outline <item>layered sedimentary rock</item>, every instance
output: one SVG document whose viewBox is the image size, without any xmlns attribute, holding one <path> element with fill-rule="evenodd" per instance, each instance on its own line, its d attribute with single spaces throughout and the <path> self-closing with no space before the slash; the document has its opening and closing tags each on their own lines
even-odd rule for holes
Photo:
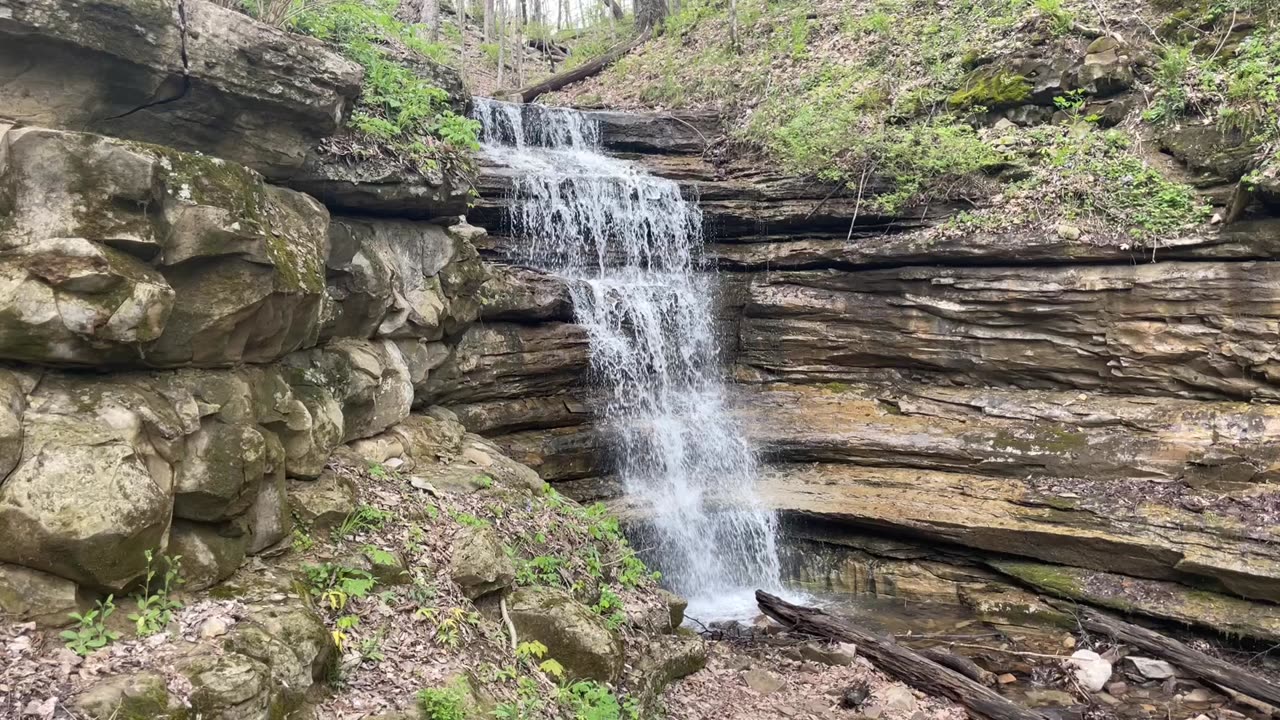
<svg viewBox="0 0 1280 720">
<path fill-rule="evenodd" d="M 5 126 L 0 147 L 0 358 L 15 363 L 0 371 L 0 534 L 6 538 L 0 562 L 27 569 L 52 589 L 59 577 L 92 590 L 120 591 L 146 572 L 145 551 L 160 548 L 182 556 L 189 589 L 207 586 L 235 572 L 247 553 L 262 551 L 284 538 L 291 529 L 288 482 L 314 482 L 339 445 L 382 434 L 407 419 L 419 388 L 450 354 L 451 343 L 479 316 L 480 288 L 489 278 L 471 242 L 484 232 L 469 226 L 386 219 L 331 218 L 326 208 L 304 194 L 269 184 L 255 171 L 229 162 L 153 145 L 81 133 Z"/>
<path fill-rule="evenodd" d="M 0 14 L 0 103 L 4 117 L 27 124 L 75 129 L 152 142 L 185 150 L 197 150 L 244 164 L 278 178 L 299 167 L 313 144 L 336 131 L 358 91 L 363 70 L 315 40 L 298 37 L 203 0 L 64 2 L 56 0 L 7 0 Z"/>
<path fill-rule="evenodd" d="M 1270 262 L 1161 262 L 1136 265 L 1053 266 L 1030 269 L 1005 267 L 912 267 L 851 273 L 833 270 L 769 274 L 752 282 L 742 323 L 740 363 L 780 379 L 818 381 L 856 380 L 885 367 L 973 384 L 1008 385 L 1029 388 L 1068 388 L 1190 397 L 1278 398 L 1275 340 L 1280 321 L 1280 266 Z"/>
</svg>

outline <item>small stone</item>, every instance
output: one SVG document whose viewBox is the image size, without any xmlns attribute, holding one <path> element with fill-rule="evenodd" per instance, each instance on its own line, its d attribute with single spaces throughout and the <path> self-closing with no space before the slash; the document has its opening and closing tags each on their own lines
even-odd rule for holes
<svg viewBox="0 0 1280 720">
<path fill-rule="evenodd" d="M 771 672 L 761 669 L 754 669 L 743 672 L 743 679 L 752 690 L 763 695 L 767 695 L 782 689 L 786 684 L 784 680 Z"/>
<path fill-rule="evenodd" d="M 1075 676 L 1083 686 L 1091 692 L 1101 691 L 1112 675 L 1112 667 L 1110 663 L 1097 653 L 1089 650 L 1077 650 L 1065 663 L 1073 667 Z"/>
<path fill-rule="evenodd" d="M 1197 688 L 1183 695 L 1183 701 L 1191 703 L 1208 703 L 1212 701 L 1212 694 L 1208 691 L 1202 688 Z"/>
<path fill-rule="evenodd" d="M 1016 129 L 1017 125 L 1007 118 L 1001 118 L 994 124 L 993 129 L 998 132 L 1007 132 Z"/>
<path fill-rule="evenodd" d="M 1079 240 L 1082 236 L 1082 231 L 1077 227 L 1066 224 L 1059 224 L 1056 229 L 1057 233 L 1062 239 L 1070 241 Z"/>
<path fill-rule="evenodd" d="M 212 617 L 205 620 L 199 627 L 197 633 L 200 638 L 208 640 L 223 636 L 230 630 L 230 622 L 228 618 L 222 617 Z"/>
<path fill-rule="evenodd" d="M 869 689 L 865 683 L 858 683 L 847 688 L 841 693 L 839 703 L 840 707 L 847 709 L 855 709 L 863 705 L 869 696 Z"/>
<path fill-rule="evenodd" d="M 1064 638 L 1064 639 L 1062 644 L 1064 648 L 1070 649 L 1076 647 L 1076 640 L 1073 636 L 1068 636 Z"/>
<path fill-rule="evenodd" d="M 1102 702 L 1108 705 L 1114 706 L 1120 704 L 1121 700 L 1110 694 L 1105 692 L 1097 694 L 1097 698 Z"/>
<path fill-rule="evenodd" d="M 798 655 L 803 659 L 829 666 L 847 666 L 852 664 L 857 656 L 857 646 L 851 643 L 842 643 L 835 645 L 829 645 L 815 642 L 802 645 L 798 650 Z"/>
<path fill-rule="evenodd" d="M 1011 684 L 1017 682 L 1016 676 L 1010 673 L 1005 673 L 998 676 L 997 680 L 999 684 L 1004 685 Z"/>
<path fill-rule="evenodd" d="M 888 688 L 884 693 L 879 705 L 883 709 L 906 713 L 915 711 L 917 704 L 916 698 L 910 689 L 903 685 L 895 685 Z"/>
<path fill-rule="evenodd" d="M 1128 693 L 1128 685 L 1124 682 L 1117 682 L 1109 684 L 1106 688 L 1106 692 L 1114 696 L 1121 696 Z"/>
<path fill-rule="evenodd" d="M 1154 680 L 1163 680 L 1176 675 L 1176 670 L 1170 663 L 1160 660 L 1141 657 L 1131 656 L 1126 659 L 1143 678 Z"/>
</svg>

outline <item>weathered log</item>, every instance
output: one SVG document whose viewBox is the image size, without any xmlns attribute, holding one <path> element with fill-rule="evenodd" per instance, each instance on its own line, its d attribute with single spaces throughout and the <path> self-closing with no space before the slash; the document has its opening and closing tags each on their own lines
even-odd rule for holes
<svg viewBox="0 0 1280 720">
<path fill-rule="evenodd" d="M 1196 650 L 1177 640 L 1146 628 L 1123 621 L 1111 615 L 1091 608 L 1054 603 L 1065 609 L 1075 612 L 1082 626 L 1089 631 L 1105 634 L 1169 661 L 1197 677 L 1274 706 L 1280 706 L 1280 686 L 1237 666 Z"/>
<path fill-rule="evenodd" d="M 762 590 L 756 590 L 756 600 L 762 612 L 784 625 L 799 632 L 829 639 L 857 644 L 860 653 L 866 656 L 881 669 L 912 686 L 924 691 L 946 697 L 965 707 L 970 717 L 976 720 L 1047 720 L 1047 716 L 1009 701 L 992 690 L 959 673 L 896 643 L 891 639 L 860 629 L 845 621 L 839 620 L 818 609 L 795 605 Z"/>
<path fill-rule="evenodd" d="M 540 82 L 516 91 L 521 101 L 526 103 L 531 102 L 542 94 L 555 91 L 570 84 L 583 80 L 600 72 L 633 49 L 649 39 L 651 32 L 647 30 L 632 39 L 619 43 L 602 55 L 574 69 L 555 75 Z"/>
<path fill-rule="evenodd" d="M 964 656 L 953 654 L 937 648 L 925 648 L 918 651 L 921 655 L 943 666 L 960 673 L 970 679 L 989 687 L 998 684 L 995 674 L 982 668 Z"/>
</svg>

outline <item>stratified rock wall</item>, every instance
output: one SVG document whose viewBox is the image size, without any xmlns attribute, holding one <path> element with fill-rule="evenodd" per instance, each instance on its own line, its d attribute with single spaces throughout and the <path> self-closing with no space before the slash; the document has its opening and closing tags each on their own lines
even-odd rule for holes
<svg viewBox="0 0 1280 720">
<path fill-rule="evenodd" d="M 684 142 L 672 142 L 662 116 L 635 116 L 605 145 L 680 183 L 705 214 L 709 251 L 720 262 L 724 344 L 740 386 L 742 416 L 766 463 L 760 489 L 794 529 L 824 528 L 812 541 L 887 576 L 861 589 L 983 605 L 980 588 L 995 587 L 1001 573 L 1043 592 L 1027 578 L 1078 578 L 1055 585 L 1057 595 L 1122 604 L 1158 617 L 1185 619 L 1188 607 L 1254 607 L 1280 598 L 1280 457 L 1271 439 L 1280 428 L 1280 276 L 1275 217 L 1207 229 L 1138 248 L 1121 238 L 1079 238 L 1071 229 L 1027 237 L 1026 234 L 927 232 L 956 209 L 907 208 L 899 218 L 863 209 L 850 227 L 858 201 L 850 192 L 787 176 L 765 167 L 713 164 Z M 570 337 L 561 291 L 552 280 L 523 270 L 510 272 L 489 308 L 506 323 L 508 342 L 484 344 L 519 349 L 482 361 L 521 386 L 521 395 L 466 398 L 459 412 L 473 414 L 508 452 L 538 466 L 563 488 L 589 498 L 619 491 L 608 482 L 607 431 L 562 403 L 586 357 L 558 352 L 556 372 L 547 375 L 546 355 L 533 352 L 547 336 Z M 500 170 L 484 169 L 475 215 L 499 230 L 508 180 Z M 1272 632 L 1267 607 L 1228 623 L 1217 609 L 1201 623 L 1266 639 Z M 1186 597 L 1153 604 L 1113 588 L 1158 586 L 1164 598 L 1180 587 Z M 512 258 L 510 241 L 494 235 L 481 250 L 494 258 Z M 943 555 L 927 572 L 901 559 Z M 869 198 L 885 189 L 875 177 L 863 188 Z M 869 536 L 894 539 L 896 550 L 863 540 Z M 823 589 L 843 587 L 832 569 Z"/>
</svg>

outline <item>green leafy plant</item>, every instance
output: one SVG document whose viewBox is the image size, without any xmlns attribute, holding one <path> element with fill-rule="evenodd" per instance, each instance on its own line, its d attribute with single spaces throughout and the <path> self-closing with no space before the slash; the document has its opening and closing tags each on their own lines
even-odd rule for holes
<svg viewBox="0 0 1280 720">
<path fill-rule="evenodd" d="M 445 687 L 424 689 L 418 692 L 418 706 L 423 720 L 467 720 L 467 694 L 461 686 L 460 681 Z"/>
<path fill-rule="evenodd" d="M 180 574 L 181 556 L 164 556 L 165 568 L 162 579 L 157 586 L 154 582 L 158 572 L 155 567 L 153 551 L 147 550 L 145 554 L 147 568 L 142 591 L 135 596 L 138 611 L 127 616 L 135 625 L 135 632 L 140 637 L 147 637 L 164 631 L 172 620 L 174 611 L 182 608 L 183 604 L 172 597 L 172 593 L 183 581 Z"/>
<path fill-rule="evenodd" d="M 1073 29 L 1076 15 L 1063 5 L 1062 0 L 1035 0 L 1035 6 L 1038 11 L 1049 20 L 1051 32 L 1056 35 L 1066 35 Z"/>
<path fill-rule="evenodd" d="M 389 157 L 423 168 L 434 168 L 440 161 L 460 158 L 457 152 L 477 149 L 478 123 L 456 114 L 451 107 L 449 93 L 432 83 L 428 74 L 419 71 L 393 48 L 399 46 L 435 62 L 442 62 L 448 58 L 444 47 L 422 41 L 415 26 L 396 20 L 397 0 L 339 0 L 310 7 L 298 14 L 292 24 L 296 30 L 332 43 L 346 56 L 364 67 L 365 74 L 360 96 L 350 121 L 353 128 L 386 150 Z"/>
<path fill-rule="evenodd" d="M 391 513 L 371 506 L 362 504 L 349 514 L 338 527 L 337 534 L 342 537 L 350 537 L 357 534 L 381 530 L 389 520 L 393 517 Z"/>
<path fill-rule="evenodd" d="M 327 563 L 320 565 L 304 565 L 302 569 L 307 579 L 311 594 L 332 610 L 339 611 L 344 609 L 351 598 L 365 598 L 376 585 L 376 581 L 368 571 Z"/>
<path fill-rule="evenodd" d="M 622 706 L 617 697 L 605 686 L 592 681 L 579 681 L 567 686 L 560 691 L 557 698 L 575 720 L 622 720 Z"/>
<path fill-rule="evenodd" d="M 469 527 L 486 527 L 490 525 L 489 521 L 466 512 L 458 512 L 453 514 L 453 519 L 460 524 Z"/>
<path fill-rule="evenodd" d="M 70 613 L 69 617 L 76 622 L 76 627 L 60 632 L 60 637 L 65 640 L 66 647 L 82 657 L 84 657 L 120 638 L 120 633 L 106 628 L 106 623 L 115 610 L 113 595 L 108 595 L 106 599 L 97 602 L 96 608 L 83 613 Z"/>
<path fill-rule="evenodd" d="M 561 557 L 541 555 L 528 560 L 518 562 L 516 577 L 516 582 L 521 585 L 532 586 L 540 585 L 549 586 L 557 586 L 562 583 L 561 570 L 566 563 Z"/>
</svg>

